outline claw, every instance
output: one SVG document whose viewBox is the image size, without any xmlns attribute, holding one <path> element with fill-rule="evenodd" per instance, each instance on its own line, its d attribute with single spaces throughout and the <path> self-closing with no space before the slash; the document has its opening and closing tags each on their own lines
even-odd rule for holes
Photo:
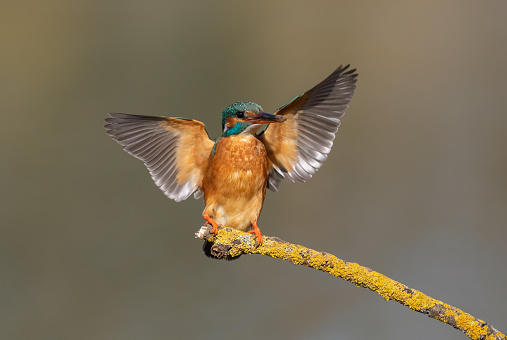
<svg viewBox="0 0 507 340">
<path fill-rule="evenodd" d="M 203 217 L 207 222 L 207 223 L 212 225 L 213 227 L 211 233 L 214 234 L 218 233 L 218 225 L 211 217 L 207 215 L 203 215 Z"/>
<path fill-rule="evenodd" d="M 257 225 L 257 222 L 255 221 L 252 226 L 253 230 L 248 231 L 248 233 L 252 233 L 256 235 L 257 240 L 256 241 L 256 246 L 257 246 L 261 245 L 263 241 L 262 239 L 261 232 Z"/>
</svg>

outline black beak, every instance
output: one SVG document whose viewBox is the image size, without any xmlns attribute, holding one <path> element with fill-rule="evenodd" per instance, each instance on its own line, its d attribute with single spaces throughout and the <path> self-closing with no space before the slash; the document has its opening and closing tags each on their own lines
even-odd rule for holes
<svg viewBox="0 0 507 340">
<path fill-rule="evenodd" d="M 279 122 L 283 122 L 287 119 L 284 116 L 272 114 L 261 111 L 259 113 L 252 116 L 248 116 L 246 120 L 255 124 L 261 124 Z"/>
</svg>

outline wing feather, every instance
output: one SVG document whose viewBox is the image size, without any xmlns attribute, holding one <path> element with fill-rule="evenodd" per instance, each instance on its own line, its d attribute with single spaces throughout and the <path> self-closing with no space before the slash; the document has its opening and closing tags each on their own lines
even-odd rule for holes
<svg viewBox="0 0 507 340">
<path fill-rule="evenodd" d="M 268 186 L 272 191 L 277 191 L 280 183 L 284 178 L 291 182 L 305 182 L 321 167 L 331 149 L 337 131 L 340 125 L 340 119 L 348 108 L 356 86 L 357 74 L 355 69 L 348 70 L 348 66 L 338 67 L 331 75 L 311 89 L 281 107 L 275 114 L 285 116 L 287 121 L 277 124 L 270 124 L 260 137 L 266 147 L 271 164 Z"/>
<path fill-rule="evenodd" d="M 198 121 L 178 118 L 168 118 L 125 114 L 121 113 L 110 113 L 110 118 L 106 119 L 107 134 L 117 141 L 125 151 L 142 161 L 148 169 L 155 183 L 168 197 L 177 201 L 185 200 L 193 193 L 196 198 L 200 197 L 203 174 L 214 143 L 207 134 L 204 124 Z"/>
</svg>

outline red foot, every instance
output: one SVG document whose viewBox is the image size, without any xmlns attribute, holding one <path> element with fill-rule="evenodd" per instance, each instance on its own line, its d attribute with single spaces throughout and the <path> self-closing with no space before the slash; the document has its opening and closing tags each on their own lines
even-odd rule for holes
<svg viewBox="0 0 507 340">
<path fill-rule="evenodd" d="M 248 231 L 248 233 L 254 233 L 256 236 L 257 240 L 256 242 L 256 246 L 257 246 L 261 245 L 263 241 L 262 239 L 261 232 L 257 225 L 257 222 L 255 221 L 252 226 L 253 230 Z"/>
<path fill-rule="evenodd" d="M 212 231 L 211 232 L 212 234 L 216 234 L 218 231 L 218 225 L 211 217 L 207 215 L 203 215 L 203 217 L 207 222 L 207 223 L 212 225 L 213 227 Z"/>
</svg>

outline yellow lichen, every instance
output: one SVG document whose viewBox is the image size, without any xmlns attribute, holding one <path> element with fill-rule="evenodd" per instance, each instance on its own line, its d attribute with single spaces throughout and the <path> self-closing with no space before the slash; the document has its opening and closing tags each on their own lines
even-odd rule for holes
<svg viewBox="0 0 507 340">
<path fill-rule="evenodd" d="M 490 340 L 507 339 L 506 335 L 493 329 L 483 321 L 475 318 L 459 309 L 432 298 L 419 291 L 410 288 L 380 273 L 371 270 L 358 264 L 344 261 L 330 254 L 313 250 L 300 245 L 291 244 L 266 236 L 262 245 L 256 247 L 254 238 L 250 235 L 236 230 L 219 228 L 217 235 L 208 234 L 206 237 L 208 242 L 225 246 L 229 250 L 228 255 L 234 257 L 244 254 L 259 254 L 289 261 L 296 265 L 302 265 L 314 268 L 351 282 L 359 286 L 364 287 L 381 295 L 384 299 L 396 301 L 408 307 L 412 310 L 424 313 L 433 318 L 448 324 L 462 331 L 471 339 L 483 339 Z"/>
</svg>

